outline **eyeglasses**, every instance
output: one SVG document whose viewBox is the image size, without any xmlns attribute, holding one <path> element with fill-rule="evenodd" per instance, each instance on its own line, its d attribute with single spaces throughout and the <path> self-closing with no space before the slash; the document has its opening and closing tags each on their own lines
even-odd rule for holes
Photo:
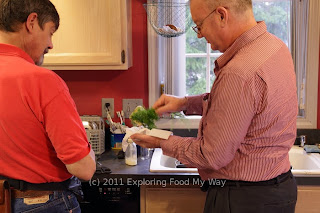
<svg viewBox="0 0 320 213">
<path fill-rule="evenodd" d="M 202 32 L 200 32 L 201 29 L 200 28 L 204 22 L 210 15 L 216 11 L 216 9 L 215 9 L 210 13 L 202 20 L 200 24 L 192 27 L 192 28 L 198 35 Z"/>
</svg>

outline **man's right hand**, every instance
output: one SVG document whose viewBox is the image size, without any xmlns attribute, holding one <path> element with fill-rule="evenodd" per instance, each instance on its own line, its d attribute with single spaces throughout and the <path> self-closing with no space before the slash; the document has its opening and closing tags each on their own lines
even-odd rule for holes
<svg viewBox="0 0 320 213">
<path fill-rule="evenodd" d="M 185 110 L 187 106 L 187 98 L 185 97 L 180 97 L 164 94 L 155 102 L 155 103 L 152 108 L 154 108 L 155 109 L 157 114 L 160 115 L 162 115 L 168 113 L 177 112 Z"/>
</svg>

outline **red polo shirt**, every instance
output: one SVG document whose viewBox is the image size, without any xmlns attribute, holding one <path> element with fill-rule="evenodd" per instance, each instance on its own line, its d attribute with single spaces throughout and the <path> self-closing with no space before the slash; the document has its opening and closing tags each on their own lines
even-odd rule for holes
<svg viewBox="0 0 320 213">
<path fill-rule="evenodd" d="M 23 180 L 33 183 L 56 182 L 60 182 L 73 176 L 66 169 L 65 164 L 75 163 L 85 157 L 90 152 L 90 145 L 87 140 L 86 133 L 79 116 L 74 102 L 64 81 L 57 75 L 53 72 L 42 67 L 36 66 L 30 56 L 20 49 L 14 46 L 4 44 L 0 44 L 0 175 Z"/>
</svg>

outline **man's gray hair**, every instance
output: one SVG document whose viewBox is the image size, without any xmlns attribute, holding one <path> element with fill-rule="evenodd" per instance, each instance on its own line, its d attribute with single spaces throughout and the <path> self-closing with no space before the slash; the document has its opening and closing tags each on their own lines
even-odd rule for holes
<svg viewBox="0 0 320 213">
<path fill-rule="evenodd" d="M 43 29 L 45 23 L 50 21 L 54 22 L 57 31 L 59 25 L 60 19 L 57 11 L 54 5 L 48 0 L 0 0 L 0 30 L 10 32 L 15 32 L 19 30 L 19 26 L 26 21 L 29 15 L 34 12 L 37 13 L 40 27 Z"/>
<path fill-rule="evenodd" d="M 248 10 L 248 9 L 252 9 L 252 0 L 202 0 L 207 4 L 210 9 L 213 9 L 219 6 L 227 6 L 231 8 L 231 7 L 238 13 L 242 13 Z"/>
</svg>

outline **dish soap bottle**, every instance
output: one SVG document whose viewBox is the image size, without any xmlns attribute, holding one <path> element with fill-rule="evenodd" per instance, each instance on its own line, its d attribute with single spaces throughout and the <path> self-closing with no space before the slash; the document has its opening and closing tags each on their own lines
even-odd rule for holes
<svg viewBox="0 0 320 213">
<path fill-rule="evenodd" d="M 132 166 L 137 165 L 137 149 L 136 145 L 130 137 L 128 140 L 128 146 L 125 152 L 125 162 L 127 165 L 131 165 Z"/>
</svg>

